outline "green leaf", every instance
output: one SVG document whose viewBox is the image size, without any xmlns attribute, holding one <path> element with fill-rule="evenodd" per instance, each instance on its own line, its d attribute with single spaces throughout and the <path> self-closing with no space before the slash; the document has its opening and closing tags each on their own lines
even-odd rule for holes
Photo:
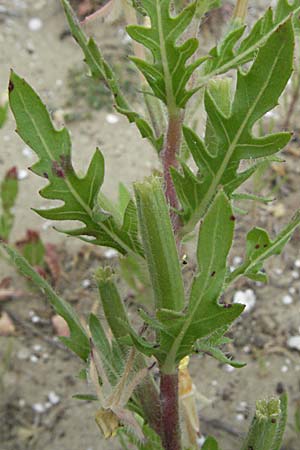
<svg viewBox="0 0 300 450">
<path fill-rule="evenodd" d="M 85 401 L 99 401 L 98 397 L 94 395 L 86 394 L 76 394 L 72 396 L 72 398 Z"/>
<path fill-rule="evenodd" d="M 184 291 L 182 275 L 173 231 L 169 214 L 168 208 L 159 178 L 155 177 L 141 183 L 136 183 L 134 187 L 136 197 L 140 229 L 144 250 L 154 294 L 156 304 L 156 308 L 165 308 L 177 311 L 182 310 L 184 303 Z"/>
<path fill-rule="evenodd" d="M 10 246 L 2 244 L 4 249 L 20 272 L 26 277 L 30 279 L 48 298 L 56 313 L 65 319 L 68 325 L 70 332 L 70 338 L 63 337 L 59 338 L 64 342 L 64 344 L 81 358 L 86 361 L 88 358 L 90 351 L 89 339 L 86 332 L 82 326 L 78 317 L 72 307 L 55 293 L 55 292 L 45 279 L 40 276 L 29 264 L 26 259 Z"/>
<path fill-rule="evenodd" d="M 208 12 L 212 10 L 212 9 L 219 8 L 221 5 L 221 0 L 196 0 L 196 11 L 195 15 L 198 19 L 200 18 Z"/>
<path fill-rule="evenodd" d="M 283 25 L 293 12 L 295 25 L 299 26 L 299 22 L 298 14 L 300 10 L 299 0 L 294 0 L 291 4 L 286 0 L 279 0 L 274 12 L 271 8 L 268 8 L 264 15 L 255 24 L 246 38 L 237 46 L 238 42 L 245 31 L 245 26 L 240 27 L 229 32 L 217 46 L 210 51 L 210 58 L 204 64 L 202 68 L 202 74 L 199 78 L 199 87 L 206 85 L 209 80 L 213 77 L 227 72 L 232 69 L 237 68 L 249 61 L 253 60 L 258 50 L 263 46 L 273 33 Z"/>
<path fill-rule="evenodd" d="M 102 80 L 110 90 L 114 98 L 116 108 L 118 112 L 126 116 L 130 123 L 135 123 L 143 138 L 147 138 L 158 152 L 161 150 L 163 144 L 163 140 L 162 136 L 157 138 L 149 123 L 139 114 L 131 109 L 121 90 L 117 79 L 110 66 L 104 58 L 92 37 L 88 39 L 82 30 L 68 0 L 61 0 L 69 25 L 72 35 L 81 48 L 85 57 L 85 61 L 89 68 L 93 77 L 97 80 Z"/>
<path fill-rule="evenodd" d="M 269 111 L 274 108 L 290 77 L 293 68 L 294 34 L 290 18 L 274 32 L 260 49 L 252 66 L 246 73 L 239 71 L 236 90 L 229 115 L 224 115 L 224 104 L 220 110 L 220 103 L 216 104 L 216 95 L 212 96 L 208 89 L 205 95 L 205 105 L 208 116 L 208 126 L 214 130 L 209 133 L 214 135 L 214 154 L 211 153 L 212 144 L 203 142 L 190 128 L 184 127 L 184 136 L 200 173 L 195 177 L 189 168 L 183 166 L 183 174 L 172 170 L 173 181 L 183 208 L 183 217 L 186 223 L 183 233 L 191 231 L 204 214 L 216 193 L 218 186 L 223 186 L 225 192 L 230 196 L 256 170 L 256 166 L 251 166 L 243 172 L 239 172 L 240 161 L 244 159 L 251 160 L 261 158 L 274 154 L 283 148 L 290 139 L 290 133 L 279 133 L 258 137 L 253 136 L 252 131 L 254 124 Z"/>
<path fill-rule="evenodd" d="M 8 102 L 3 103 L 5 104 L 0 104 L 0 129 L 2 128 L 7 119 L 8 109 Z"/>
<path fill-rule="evenodd" d="M 197 251 L 198 271 L 193 280 L 189 299 L 187 312 L 181 317 L 171 317 L 167 314 L 157 316 L 166 329 L 161 334 L 160 350 L 164 359 L 162 370 L 170 371 L 175 361 L 179 362 L 182 358 L 191 352 L 192 347 L 198 339 L 211 335 L 218 329 L 232 323 L 243 311 L 244 306 L 239 304 L 233 305 L 220 305 L 218 301 L 222 293 L 227 268 L 226 267 L 227 257 L 232 244 L 234 227 L 234 222 L 230 202 L 224 192 L 220 191 L 217 195 L 204 218 L 200 228 Z"/>
<path fill-rule="evenodd" d="M 102 268 L 100 267 L 95 274 L 95 278 L 98 286 L 100 297 L 106 320 L 109 325 L 114 337 L 118 339 L 128 335 L 128 326 L 127 328 L 128 321 L 125 309 L 116 286 L 114 282 L 114 278 L 112 270 L 110 267 Z"/>
<path fill-rule="evenodd" d="M 202 448 L 202 450 L 220 450 L 220 446 L 219 448 L 217 441 L 214 438 L 209 436 L 210 437 L 207 437 L 204 444 Z"/>
<path fill-rule="evenodd" d="M 265 274 L 261 270 L 263 267 L 263 263 L 271 256 L 280 254 L 295 230 L 300 224 L 300 211 L 298 211 L 292 219 L 275 238 L 274 240 L 271 240 L 266 230 L 256 227 L 249 232 L 247 236 L 246 255 L 244 263 L 242 264 L 229 274 L 226 280 L 226 284 L 227 286 L 235 280 L 242 276 L 261 281 L 265 281 Z"/>
<path fill-rule="evenodd" d="M 45 262 L 44 260 L 45 252 L 45 248 L 39 233 L 33 230 L 27 230 L 26 237 L 22 240 L 17 242 L 17 247 L 21 253 L 31 266 L 35 267 L 38 266 L 43 267 Z"/>
<path fill-rule="evenodd" d="M 150 50 L 152 57 L 152 62 L 147 61 L 134 57 L 131 58 L 141 72 L 143 73 L 155 95 L 165 103 L 170 111 L 174 112 L 178 108 L 183 108 L 188 100 L 194 92 L 194 90 L 187 90 L 186 86 L 193 72 L 206 58 L 201 58 L 189 64 L 188 61 L 198 48 L 198 40 L 193 37 L 177 45 L 177 43 L 193 19 L 195 12 L 196 3 L 194 2 L 184 9 L 181 13 L 174 17 L 170 16 L 170 0 L 141 0 L 140 3 L 150 19 L 151 25 L 148 27 L 132 25 L 127 27 L 127 31 L 131 38 L 140 43 Z"/>
<path fill-rule="evenodd" d="M 201 352 L 206 353 L 216 359 L 220 362 L 224 364 L 228 364 L 236 368 L 241 368 L 247 364 L 230 358 L 223 353 L 219 347 L 223 345 L 231 342 L 231 339 L 225 338 L 224 339 L 224 335 L 227 331 L 229 327 L 225 326 L 218 329 L 211 335 L 202 339 L 198 340 L 195 346 L 197 353 Z"/>
<path fill-rule="evenodd" d="M 141 247 L 137 239 L 137 221 L 135 208 L 132 203 L 128 206 L 122 226 L 109 214 L 96 221 L 94 208 L 97 204 L 97 197 L 104 178 L 104 161 L 102 153 L 97 149 L 83 178 L 79 178 L 73 168 L 71 158 L 71 143 L 68 130 L 64 128 L 58 131 L 54 128 L 46 108 L 31 87 L 22 79 L 12 72 L 10 82 L 10 104 L 17 123 L 17 130 L 20 136 L 35 152 L 39 158 L 38 162 L 30 169 L 38 175 L 48 180 L 49 184 L 40 191 L 40 195 L 44 198 L 54 200 L 60 200 L 65 204 L 48 210 L 34 210 L 42 217 L 52 220 L 74 220 L 84 223 L 82 228 L 63 231 L 69 235 L 81 237 L 97 245 L 113 247 L 123 254 L 132 252 L 142 254 Z"/>
</svg>

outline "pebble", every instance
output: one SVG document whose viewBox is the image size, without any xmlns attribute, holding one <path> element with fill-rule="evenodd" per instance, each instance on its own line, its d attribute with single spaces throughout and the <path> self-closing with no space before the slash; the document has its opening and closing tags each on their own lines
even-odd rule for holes
<svg viewBox="0 0 300 450">
<path fill-rule="evenodd" d="M 82 282 L 82 287 L 87 288 L 91 285 L 91 281 L 88 279 L 84 279 Z"/>
<path fill-rule="evenodd" d="M 240 413 L 236 415 L 236 420 L 240 422 L 244 420 L 244 415 Z"/>
<path fill-rule="evenodd" d="M 289 305 L 293 303 L 293 299 L 291 295 L 285 295 L 282 299 L 282 303 L 285 305 Z"/>
<path fill-rule="evenodd" d="M 48 396 L 49 402 L 53 405 L 57 405 L 60 401 L 60 397 L 53 391 L 52 391 L 50 392 L 49 392 Z"/>
<path fill-rule="evenodd" d="M 18 403 L 20 408 L 23 408 L 26 404 L 25 400 L 21 398 Z"/>
<path fill-rule="evenodd" d="M 22 180 L 27 178 L 28 176 L 28 171 L 25 169 L 20 169 L 19 171 L 18 169 L 18 174 L 17 176 L 18 180 Z"/>
<path fill-rule="evenodd" d="M 42 350 L 42 346 L 38 344 L 37 344 L 33 346 L 33 350 L 36 352 L 40 352 Z"/>
<path fill-rule="evenodd" d="M 284 365 L 281 367 L 281 372 L 284 373 L 288 372 L 289 368 L 288 370 L 288 366 Z"/>
<path fill-rule="evenodd" d="M 297 259 L 294 264 L 294 265 L 296 268 L 300 268 L 300 259 Z"/>
<path fill-rule="evenodd" d="M 298 271 L 295 270 L 291 272 L 292 278 L 295 279 L 299 279 L 299 275 L 300 276 Z"/>
<path fill-rule="evenodd" d="M 44 407 L 46 406 L 41 403 L 36 403 L 32 405 L 33 410 L 37 413 L 41 414 L 45 412 L 46 408 Z"/>
<path fill-rule="evenodd" d="M 224 366 L 224 370 L 229 373 L 233 372 L 235 369 L 235 368 L 228 364 L 225 364 Z"/>
<path fill-rule="evenodd" d="M 248 289 L 245 291 L 237 291 L 234 295 L 233 299 L 233 303 L 240 303 L 246 305 L 244 312 L 250 312 L 254 307 L 256 303 L 256 296 L 253 290 L 252 289 Z"/>
<path fill-rule="evenodd" d="M 106 119 L 107 123 L 111 124 L 115 124 L 119 122 L 119 117 L 117 115 L 109 113 L 109 114 L 106 115 Z"/>
<path fill-rule="evenodd" d="M 296 288 L 294 287 L 290 287 L 289 289 L 289 293 L 292 295 L 294 295 L 296 292 Z"/>
<path fill-rule="evenodd" d="M 39 358 L 35 355 L 31 355 L 30 357 L 30 361 L 33 363 L 37 363 Z"/>
<path fill-rule="evenodd" d="M 26 157 L 30 159 L 31 159 L 33 158 L 33 154 L 32 150 L 28 147 L 27 146 L 22 149 L 22 154 Z"/>
<path fill-rule="evenodd" d="M 31 31 L 38 31 L 43 27 L 43 23 L 41 19 L 36 17 L 34 17 L 30 19 L 28 23 L 28 26 Z"/>
<path fill-rule="evenodd" d="M 300 351 L 300 336 L 291 336 L 287 341 L 287 346 L 292 349 L 294 349 Z"/>
<path fill-rule="evenodd" d="M 236 266 L 240 265 L 242 262 L 242 257 L 238 256 L 235 256 L 233 259 L 233 265 Z"/>
<path fill-rule="evenodd" d="M 31 321 L 34 323 L 39 323 L 40 321 L 41 320 L 39 316 L 35 315 L 34 314 L 31 318 Z"/>
<path fill-rule="evenodd" d="M 104 252 L 104 256 L 108 259 L 111 259 L 116 257 L 118 256 L 118 252 L 116 250 L 112 249 L 108 249 Z"/>
</svg>

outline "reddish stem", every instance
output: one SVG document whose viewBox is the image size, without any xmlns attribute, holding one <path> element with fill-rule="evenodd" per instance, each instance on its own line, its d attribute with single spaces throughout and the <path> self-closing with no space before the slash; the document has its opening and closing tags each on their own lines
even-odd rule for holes
<svg viewBox="0 0 300 450">
<path fill-rule="evenodd" d="M 163 171 L 164 175 L 165 189 L 165 196 L 171 208 L 170 214 L 174 232 L 176 236 L 181 226 L 181 222 L 180 218 L 174 209 L 179 209 L 179 205 L 175 189 L 170 172 L 170 167 L 178 167 L 177 155 L 179 151 L 181 142 L 182 115 L 178 112 L 177 115 L 170 116 L 166 136 L 165 145 L 162 154 Z"/>
<path fill-rule="evenodd" d="M 160 384 L 161 411 L 162 419 L 162 435 L 163 445 L 165 450 L 181 450 L 181 439 L 179 423 L 178 387 L 178 371 L 174 374 L 167 374 L 161 373 Z"/>
</svg>

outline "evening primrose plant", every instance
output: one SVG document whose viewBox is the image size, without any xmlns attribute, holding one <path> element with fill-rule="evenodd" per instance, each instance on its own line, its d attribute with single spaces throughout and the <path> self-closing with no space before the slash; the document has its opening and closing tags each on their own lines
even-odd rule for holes
<svg viewBox="0 0 300 450">
<path fill-rule="evenodd" d="M 106 438 L 118 434 L 123 448 L 179 450 L 198 448 L 199 427 L 188 369 L 188 359 L 194 353 L 205 353 L 235 367 L 243 367 L 243 363 L 229 359 L 219 348 L 229 340 L 224 336 L 231 325 L 243 313 L 244 305 L 222 303 L 222 295 L 240 276 L 262 282 L 268 281 L 263 265 L 269 257 L 280 254 L 300 222 L 300 212 L 296 213 L 277 235 L 271 237 L 263 228 L 252 228 L 245 236 L 245 256 L 240 266 L 230 271 L 228 261 L 236 225 L 240 218 L 239 200 L 266 201 L 243 192 L 242 186 L 258 169 L 266 157 L 278 158 L 277 154 L 292 138 L 288 131 L 256 136 L 255 125 L 277 105 L 293 71 L 295 29 L 299 26 L 300 1 L 279 0 L 273 10 L 269 8 L 249 30 L 244 24 L 248 1 L 238 0 L 231 21 L 221 41 L 207 54 L 202 54 L 195 31 L 208 10 L 221 5 L 219 1 L 201 0 L 194 1 L 144 0 L 125 2 L 133 23 L 126 28 L 133 43 L 134 55 L 129 57 L 141 75 L 141 99 L 145 100 L 144 114 L 135 110 L 124 96 L 113 70 L 92 38 L 86 37 L 67 0 L 61 0 L 73 36 L 81 48 L 91 76 L 105 85 L 112 95 L 115 109 L 139 129 L 141 144 L 145 138 L 152 146 L 161 162 L 162 171 L 134 184 L 132 191 L 121 186 L 119 204 L 113 204 L 102 192 L 104 177 L 104 155 L 100 149 L 96 149 L 85 175 L 79 178 L 73 167 L 70 134 L 66 128 L 55 130 L 46 108 L 35 91 L 12 70 L 9 85 L 10 106 L 17 124 L 17 132 L 39 159 L 30 169 L 48 182 L 39 194 L 45 199 L 62 201 L 60 206 L 35 211 L 46 220 L 74 221 L 75 227 L 59 231 L 86 241 L 91 245 L 110 247 L 118 252 L 125 280 L 135 287 L 136 301 L 143 304 L 134 325 L 117 287 L 113 268 L 101 267 L 95 274 L 105 321 L 91 313 L 85 325 L 70 305 L 57 295 L 50 285 L 35 272 L 25 259 L 6 245 L 6 250 L 20 270 L 42 289 L 54 308 L 68 323 L 71 335 L 60 339 L 81 358 L 88 378 L 93 383 L 93 392 L 76 397 L 95 401 L 96 421 Z M 281 398 L 259 401 L 251 428 L 242 449 L 279 450 L 286 420 L 286 397 L 284 393 Z M 197 268 L 189 285 L 183 279 L 185 241 L 196 236 L 195 256 Z M 206 114 L 203 134 L 191 127 L 190 112 L 196 102 Z M 221 448 L 212 436 L 202 446 L 207 450 L 216 450 Z"/>
</svg>

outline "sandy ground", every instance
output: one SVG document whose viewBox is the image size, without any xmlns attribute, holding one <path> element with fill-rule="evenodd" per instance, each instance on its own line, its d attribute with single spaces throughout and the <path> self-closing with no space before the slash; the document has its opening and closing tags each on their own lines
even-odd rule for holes
<svg viewBox="0 0 300 450">
<path fill-rule="evenodd" d="M 117 441 L 104 442 L 94 422 L 95 405 L 72 399 L 72 394 L 89 392 L 89 387 L 77 377 L 81 363 L 68 352 L 60 347 L 53 335 L 50 318 L 52 314 L 47 302 L 27 286 L 7 263 L 0 262 L 1 275 L 11 274 L 15 286 L 25 291 L 21 298 L 2 304 L 2 309 L 10 313 L 16 325 L 16 336 L 0 339 L 0 450 L 34 450 L 40 448 L 47 450 L 90 450 L 121 449 Z M 283 255 L 269 264 L 270 282 L 268 286 L 261 286 L 245 281 L 234 288 L 241 290 L 252 289 L 257 297 L 255 307 L 243 316 L 234 327 L 235 345 L 229 348 L 234 357 L 248 363 L 247 369 L 231 370 L 208 357 L 192 359 L 191 367 L 198 393 L 198 406 L 203 419 L 201 425 L 204 433 L 219 436 L 222 450 L 237 450 L 255 408 L 255 399 L 273 395 L 282 382 L 290 395 L 290 414 L 284 449 L 298 450 L 297 435 L 292 427 L 295 411 L 299 405 L 300 367 L 299 352 L 287 348 L 287 337 L 300 334 L 300 273 L 294 262 L 300 258 L 300 235 L 298 231 Z M 66 29 L 66 24 L 58 1 L 1 0 L 9 15 L 0 12 L 0 91 L 4 91 L 7 84 L 9 69 L 12 68 L 34 86 L 50 109 L 55 112 L 64 108 L 67 95 L 67 70 L 81 63 L 82 54 L 69 36 L 62 40 L 60 36 Z M 16 208 L 16 222 L 12 239 L 20 238 L 27 227 L 40 229 L 44 240 L 59 243 L 63 268 L 70 278 L 58 281 L 57 290 L 83 314 L 87 313 L 98 297 L 93 281 L 87 286 L 86 280 L 92 280 L 93 269 L 103 262 L 103 254 L 100 250 L 90 254 L 86 248 L 77 256 L 82 243 L 68 238 L 66 244 L 61 244 L 63 238 L 52 229 L 52 224 L 41 219 L 29 208 L 47 205 L 35 192 L 42 187 L 41 180 L 26 169 L 35 159 L 14 131 L 14 122 L 11 116 L 8 122 L 0 132 L 0 178 L 9 167 L 16 164 L 24 176 Z M 137 134 L 135 129 L 122 118 L 115 124 L 108 123 L 106 111 L 94 112 L 90 121 L 73 122 L 68 126 L 72 133 L 75 166 L 83 172 L 96 145 L 105 153 L 106 171 L 104 190 L 115 198 L 119 179 L 128 185 L 135 179 L 140 179 L 158 165 L 154 152 Z M 276 232 L 299 205 L 299 176 L 300 170 L 299 145 L 296 141 L 292 147 L 295 152 L 287 155 L 285 185 L 277 191 L 278 203 L 285 206 L 285 210 L 274 226 L 274 211 L 258 208 L 256 222 Z M 117 27 L 104 26 L 92 31 L 103 48 L 109 50 L 110 43 L 119 39 Z M 242 256 L 242 234 L 252 223 L 254 218 L 251 214 L 238 228 L 234 256 Z M 57 395 L 57 402 L 42 413 L 38 413 L 39 405 L 45 406 L 52 391 Z M 36 31 L 29 30 L 29 21 L 33 18 L 42 19 L 42 28 Z M 292 303 L 284 306 L 283 297 L 291 295 Z M 235 291 L 231 290 L 227 295 L 231 299 Z M 37 322 L 33 321 L 34 316 L 41 319 Z"/>
</svg>

